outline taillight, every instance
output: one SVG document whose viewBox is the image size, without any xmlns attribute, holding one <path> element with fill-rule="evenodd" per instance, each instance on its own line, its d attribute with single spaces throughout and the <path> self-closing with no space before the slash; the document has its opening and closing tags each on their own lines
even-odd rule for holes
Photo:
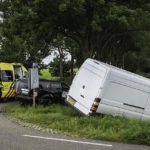
<svg viewBox="0 0 150 150">
<path fill-rule="evenodd" d="M 100 102 L 102 100 L 99 98 L 95 98 L 94 102 Z"/>
<path fill-rule="evenodd" d="M 101 100 L 100 98 L 95 98 L 94 103 L 93 103 L 91 108 L 90 110 L 91 114 L 92 112 L 96 112 L 96 111 Z"/>
</svg>

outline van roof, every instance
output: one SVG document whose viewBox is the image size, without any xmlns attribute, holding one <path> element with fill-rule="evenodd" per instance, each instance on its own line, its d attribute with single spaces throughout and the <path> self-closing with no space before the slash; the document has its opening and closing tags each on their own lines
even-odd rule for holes
<svg viewBox="0 0 150 150">
<path fill-rule="evenodd" d="M 104 63 L 100 61 L 88 58 L 87 61 L 87 62 L 90 61 L 94 62 L 98 64 L 100 64 L 109 71 L 111 71 L 119 75 L 120 76 L 121 75 L 122 76 L 126 76 L 130 78 L 131 78 L 137 82 L 137 80 L 139 84 L 139 82 L 143 84 L 143 83 L 148 86 L 150 86 L 150 79 L 147 78 L 136 74 L 122 69 L 108 64 L 106 63 Z"/>
<path fill-rule="evenodd" d="M 25 69 L 23 70 L 26 70 L 27 71 L 25 67 L 20 63 L 10 63 L 0 62 L 0 70 L 13 70 L 13 66 L 15 65 L 18 66 L 16 65 L 21 66 Z"/>
</svg>

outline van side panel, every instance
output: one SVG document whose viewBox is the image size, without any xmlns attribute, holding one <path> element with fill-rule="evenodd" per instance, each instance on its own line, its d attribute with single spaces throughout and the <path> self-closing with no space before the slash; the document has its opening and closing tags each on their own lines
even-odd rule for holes
<svg viewBox="0 0 150 150">
<path fill-rule="evenodd" d="M 117 102 L 116 103 L 120 102 L 124 105 L 129 106 L 131 106 L 129 105 L 141 108 L 144 108 L 148 98 L 149 94 L 145 92 L 138 89 L 132 88 L 134 87 L 129 87 L 129 86 L 118 83 L 113 82 L 109 82 L 109 83 L 105 92 L 103 95 L 103 98 L 113 101 Z"/>
<path fill-rule="evenodd" d="M 136 88 L 134 89 L 139 89 L 148 93 L 150 92 L 150 85 L 146 84 L 142 81 L 139 81 L 139 80 L 129 76 L 120 72 L 115 72 L 111 71 L 110 75 L 109 80 L 112 81 L 119 83 L 123 83 L 121 84 L 129 86 L 132 87 Z"/>
<path fill-rule="evenodd" d="M 149 93 L 145 91 L 147 87 L 145 87 L 145 89 L 143 84 L 143 88 L 138 88 L 141 86 L 137 84 L 139 83 L 135 83 L 132 81 L 128 81 L 127 79 L 123 79 L 123 76 L 119 77 L 118 75 L 116 78 L 115 74 L 113 74 L 111 73 L 106 85 L 106 86 L 102 95 L 102 100 L 100 105 L 97 111 L 101 112 L 101 113 L 117 115 L 123 115 L 132 118 L 136 118 L 140 119 L 144 110 L 145 106 L 149 96 Z M 103 103 L 103 108 L 102 106 Z"/>
<path fill-rule="evenodd" d="M 150 120 L 150 94 L 147 102 L 142 116 L 142 120 Z"/>
</svg>

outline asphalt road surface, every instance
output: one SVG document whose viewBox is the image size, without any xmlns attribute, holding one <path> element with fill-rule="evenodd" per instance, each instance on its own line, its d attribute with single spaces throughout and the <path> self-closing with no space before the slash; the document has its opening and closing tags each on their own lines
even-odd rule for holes
<svg viewBox="0 0 150 150">
<path fill-rule="evenodd" d="M 49 133 L 40 131 L 37 131 L 33 129 L 26 128 L 11 121 L 3 116 L 1 111 L 4 106 L 8 105 L 12 105 L 14 103 L 0 103 L 0 150 L 150 150 L 150 146 L 126 144 L 111 142 L 102 141 L 86 139 L 70 137 L 69 136 L 54 134 Z"/>
</svg>

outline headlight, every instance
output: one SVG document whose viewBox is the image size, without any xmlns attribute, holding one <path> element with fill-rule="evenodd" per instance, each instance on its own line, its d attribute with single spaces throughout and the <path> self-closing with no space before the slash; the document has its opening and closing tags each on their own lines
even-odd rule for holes
<svg viewBox="0 0 150 150">
<path fill-rule="evenodd" d="M 29 93 L 29 89 L 21 89 L 21 94 L 26 95 L 30 94 Z"/>
</svg>

